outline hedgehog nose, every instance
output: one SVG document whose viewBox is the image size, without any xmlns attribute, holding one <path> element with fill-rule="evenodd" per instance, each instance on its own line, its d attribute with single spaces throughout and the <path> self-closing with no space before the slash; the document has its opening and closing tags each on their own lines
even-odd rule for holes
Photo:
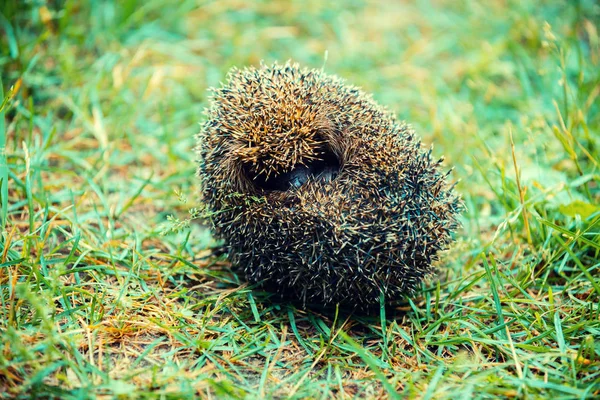
<svg viewBox="0 0 600 400">
<path fill-rule="evenodd" d="M 279 179 L 281 187 L 285 190 L 298 188 L 308 181 L 309 177 L 312 173 L 309 167 L 301 165 L 302 166 L 298 166 L 291 171 L 287 173 L 280 175 Z"/>
<path fill-rule="evenodd" d="M 308 175 L 304 174 L 300 174 L 293 177 L 292 178 L 289 182 L 289 186 L 292 188 L 298 188 L 304 184 L 307 181 Z"/>
</svg>

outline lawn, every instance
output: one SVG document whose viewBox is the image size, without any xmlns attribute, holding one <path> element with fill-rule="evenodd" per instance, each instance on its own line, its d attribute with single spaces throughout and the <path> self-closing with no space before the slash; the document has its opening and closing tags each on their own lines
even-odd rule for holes
<svg viewBox="0 0 600 400">
<path fill-rule="evenodd" d="M 7 0 L 0 1 L 0 149 L 0 294 L 0 398 L 288 398 L 599 398 L 600 388 L 600 7 L 596 1 L 356 1 L 338 2 L 307 1 Z M 290 60 L 337 75 L 371 93 L 377 101 L 413 126 L 427 146 L 434 144 L 434 156 L 443 156 L 466 206 L 455 242 L 437 264 L 437 271 L 414 296 L 372 315 L 304 309 L 251 285 L 216 250 L 221 245 L 197 216 L 200 189 L 193 149 L 211 87 L 220 85 L 231 67 Z"/>
</svg>

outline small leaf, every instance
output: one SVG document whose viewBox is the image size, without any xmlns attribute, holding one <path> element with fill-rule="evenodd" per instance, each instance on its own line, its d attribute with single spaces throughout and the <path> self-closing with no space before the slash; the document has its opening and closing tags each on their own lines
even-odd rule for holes
<svg viewBox="0 0 600 400">
<path fill-rule="evenodd" d="M 572 217 L 578 215 L 584 220 L 588 218 L 591 215 L 599 211 L 600 211 L 600 206 L 594 205 L 590 203 L 580 200 L 576 200 L 568 204 L 562 205 L 559 207 L 559 211 L 565 215 Z"/>
</svg>

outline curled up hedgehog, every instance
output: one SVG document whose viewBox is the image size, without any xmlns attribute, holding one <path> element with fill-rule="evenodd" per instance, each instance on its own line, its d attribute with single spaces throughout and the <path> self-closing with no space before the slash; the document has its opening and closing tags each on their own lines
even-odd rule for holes
<svg viewBox="0 0 600 400">
<path fill-rule="evenodd" d="M 210 220 L 216 236 L 223 239 L 232 265 L 244 271 L 248 279 L 303 303 L 330 306 L 337 304 L 365 309 L 379 304 L 382 298 L 388 303 L 412 292 L 432 270 L 431 264 L 452 240 L 451 236 L 458 226 L 457 216 L 462 208 L 461 201 L 447 180 L 448 173 L 440 171 L 441 160 L 434 160 L 408 125 L 399 121 L 361 90 L 319 70 L 301 68 L 294 63 L 231 70 L 225 84 L 214 90 L 206 120 L 198 137 L 199 169 L 203 200 L 209 210 Z"/>
</svg>

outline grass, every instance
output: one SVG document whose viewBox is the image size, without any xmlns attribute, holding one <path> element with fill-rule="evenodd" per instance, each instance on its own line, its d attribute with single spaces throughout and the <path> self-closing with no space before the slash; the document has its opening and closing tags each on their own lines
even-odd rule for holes
<svg viewBox="0 0 600 400">
<path fill-rule="evenodd" d="M 0 185 L 2 234 L 0 238 L 0 397 L 93 398 L 269 397 L 318 398 L 386 397 L 445 398 L 591 398 L 600 396 L 600 10 L 596 1 L 474 1 L 348 2 L 328 5 L 324 2 L 157 1 L 5 1 L 0 6 L 0 101 Z M 418 295 L 377 316 L 325 314 L 271 301 L 270 294 L 248 286 L 223 258 L 211 255 L 216 244 L 206 227 L 188 220 L 198 204 L 193 147 L 210 86 L 218 85 L 230 67 L 289 59 L 342 76 L 370 92 L 401 118 L 409 121 L 438 155 L 444 154 L 468 208 L 452 249 L 443 256 L 437 276 L 427 281 Z"/>
</svg>

